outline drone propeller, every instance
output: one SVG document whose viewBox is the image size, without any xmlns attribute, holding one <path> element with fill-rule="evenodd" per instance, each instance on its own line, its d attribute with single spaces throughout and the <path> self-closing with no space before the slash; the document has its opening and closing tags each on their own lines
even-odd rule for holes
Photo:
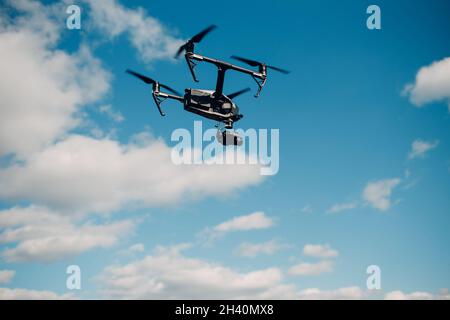
<svg viewBox="0 0 450 320">
<path fill-rule="evenodd" d="M 239 91 L 226 95 L 231 99 L 233 99 L 238 96 L 251 90 L 249 89 L 251 88 L 247 88 L 243 89 Z"/>
<path fill-rule="evenodd" d="M 159 83 L 156 81 L 155 80 L 143 75 L 131 70 L 127 69 L 126 72 L 140 79 L 144 82 L 148 84 L 157 84 L 160 86 L 158 87 L 164 88 L 172 93 L 176 95 L 181 96 L 181 94 L 175 90 L 166 85 Z"/>
<path fill-rule="evenodd" d="M 179 48 L 175 56 L 175 58 L 178 58 L 183 51 L 192 48 L 194 43 L 199 43 L 206 35 L 217 27 L 216 25 L 212 25 L 207 28 L 203 30 L 195 35 Z"/>
<path fill-rule="evenodd" d="M 233 55 L 231 58 L 242 62 L 254 67 L 258 67 L 265 66 L 268 68 L 275 70 L 284 74 L 288 74 L 291 72 L 289 71 L 284 69 L 269 65 L 253 60 L 248 59 Z"/>
</svg>

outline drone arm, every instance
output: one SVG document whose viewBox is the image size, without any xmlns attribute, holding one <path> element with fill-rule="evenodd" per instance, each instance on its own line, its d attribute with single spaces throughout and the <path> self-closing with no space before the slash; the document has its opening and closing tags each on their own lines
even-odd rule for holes
<svg viewBox="0 0 450 320">
<path fill-rule="evenodd" d="M 261 69 L 257 72 L 238 66 L 219 60 L 193 53 L 186 53 L 186 60 L 188 61 L 188 65 L 190 69 L 195 81 L 197 81 L 193 72 L 193 67 L 195 67 L 195 63 L 192 68 L 193 60 L 200 61 L 204 61 L 215 65 L 218 69 L 218 76 L 216 86 L 216 92 L 221 94 L 223 86 L 223 78 L 225 71 L 229 69 L 246 74 L 250 75 L 256 82 L 258 86 L 258 90 L 255 97 L 258 97 L 260 93 L 266 82 L 267 76 L 265 70 L 261 70 Z"/>
<path fill-rule="evenodd" d="M 171 94 L 161 92 L 157 91 L 153 91 L 152 94 L 154 101 L 156 105 L 161 116 L 165 116 L 165 114 L 162 110 L 161 107 L 161 103 L 165 101 L 167 99 L 173 99 L 182 102 L 184 101 L 184 97 L 178 96 Z"/>
</svg>

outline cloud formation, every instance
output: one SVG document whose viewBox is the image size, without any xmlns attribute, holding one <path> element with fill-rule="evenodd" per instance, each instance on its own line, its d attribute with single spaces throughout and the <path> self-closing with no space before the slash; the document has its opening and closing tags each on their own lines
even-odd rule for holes
<svg viewBox="0 0 450 320">
<path fill-rule="evenodd" d="M 0 23 L 0 51 L 2 55 L 0 66 L 2 73 L 0 81 L 0 156 L 14 154 L 22 158 L 49 144 L 69 130 L 74 128 L 82 121 L 78 113 L 84 105 L 94 102 L 103 97 L 109 89 L 110 74 L 102 66 L 101 62 L 93 56 L 88 46 L 82 46 L 74 54 L 57 49 L 60 27 L 53 13 L 56 8 L 43 6 L 40 2 L 21 1 L 9 1 L 18 14 L 9 24 Z"/>
<path fill-rule="evenodd" d="M 413 143 L 412 142 L 410 154 L 409 152 L 408 157 L 410 159 L 421 158 L 425 157 L 426 153 L 435 148 L 438 146 L 439 142 L 438 140 L 432 141 L 425 141 L 420 139 L 416 139 Z"/>
<path fill-rule="evenodd" d="M 301 290 L 297 295 L 298 299 L 305 300 L 357 300 L 364 299 L 369 295 L 364 291 L 360 288 L 356 286 L 351 286 L 349 287 L 344 287 L 333 290 L 321 290 L 317 288 L 312 288 Z"/>
<path fill-rule="evenodd" d="M 26 289 L 18 288 L 4 288 L 0 287 L 0 300 L 64 300 L 73 299 L 73 295 L 67 294 L 60 295 L 54 292 L 45 290 L 43 291 Z"/>
<path fill-rule="evenodd" d="M 105 268 L 97 278 L 100 296 L 105 298 L 116 299 L 203 299 L 207 297 L 211 299 L 364 299 L 368 294 L 357 286 L 338 288 L 334 290 L 323 290 L 316 288 L 310 288 L 299 290 L 294 285 L 284 283 L 282 271 L 277 268 L 269 268 L 243 272 L 215 263 L 201 259 L 188 257 L 181 252 L 191 247 L 185 243 L 171 247 L 157 247 L 154 253 L 143 258 L 124 265 L 113 265 Z"/>
<path fill-rule="evenodd" d="M 272 227 L 274 223 L 273 219 L 269 217 L 263 212 L 254 212 L 254 213 L 247 215 L 235 217 L 229 220 L 219 224 L 214 227 L 213 226 L 213 230 L 223 233 L 231 232 L 236 231 L 245 231 L 255 229 L 264 229 Z"/>
<path fill-rule="evenodd" d="M 289 246 L 286 244 L 280 243 L 274 239 L 269 241 L 260 243 L 253 243 L 245 242 L 239 245 L 239 247 L 235 250 L 235 254 L 239 256 L 246 257 L 254 257 L 258 255 L 271 255 L 280 250 Z"/>
<path fill-rule="evenodd" d="M 363 194 L 363 199 L 365 200 L 375 208 L 382 211 L 385 211 L 389 209 L 391 205 L 391 201 L 390 197 L 393 189 L 400 183 L 400 179 L 396 178 L 392 179 L 387 179 L 371 182 L 368 183 L 364 189 Z"/>
<path fill-rule="evenodd" d="M 288 272 L 290 275 L 299 276 L 316 276 L 324 273 L 328 273 L 332 272 L 334 267 L 334 263 L 332 261 L 328 260 L 323 260 L 316 263 L 312 263 L 302 262 L 290 267 Z"/>
<path fill-rule="evenodd" d="M 102 296 L 115 299 L 203 299 L 207 297 L 211 299 L 237 299 L 260 295 L 274 289 L 279 285 L 282 277 L 281 271 L 275 267 L 248 272 L 239 272 L 230 268 L 203 260 L 184 256 L 180 251 L 187 249 L 186 245 L 171 247 L 158 247 L 153 254 L 123 266 L 117 265 L 107 267 L 98 278 Z"/>
<path fill-rule="evenodd" d="M 24 199 L 59 210 L 83 212 L 108 212 L 117 210 L 128 204 L 148 206 L 167 205 L 186 198 L 196 199 L 208 196 L 223 196 L 247 186 L 258 184 L 264 179 L 259 173 L 259 166 L 247 164 L 239 165 L 174 165 L 170 158 L 171 149 L 162 141 L 147 137 L 125 144 L 109 138 L 98 139 L 80 135 L 71 135 L 66 138 L 33 155 L 24 163 L 18 163 L 0 171 L 0 198 L 20 200 Z M 248 223 L 270 223 L 262 213 L 248 218 Z M 217 227 L 219 231 L 225 231 L 227 224 Z M 237 224 L 247 221 L 236 221 Z"/>
<path fill-rule="evenodd" d="M 238 216 L 212 227 L 209 227 L 203 230 L 198 236 L 205 238 L 207 242 L 221 237 L 228 233 L 233 232 L 242 231 L 246 231 L 271 228 L 275 224 L 273 218 L 267 216 L 264 212 L 259 211 L 246 215 Z"/>
<path fill-rule="evenodd" d="M 408 96 L 411 102 L 418 107 L 421 107 L 429 103 L 443 101 L 447 103 L 450 111 L 450 56 L 426 66 L 420 68 L 416 75 L 415 82 L 406 85 L 404 89 L 403 93 Z"/>
<path fill-rule="evenodd" d="M 392 291 L 385 294 L 384 299 L 387 300 L 450 300 L 450 295 L 448 289 L 442 289 L 439 293 L 435 294 L 429 292 L 419 291 L 408 293 L 404 293 L 403 291 L 399 290 Z"/>
<path fill-rule="evenodd" d="M 1 257 L 8 262 L 27 262 L 31 261 L 46 262 L 54 261 L 81 253 L 96 248 L 108 248 L 114 246 L 122 238 L 127 236 L 134 230 L 135 222 L 131 220 L 126 220 L 105 224 L 80 223 L 68 217 L 56 213 L 46 208 L 33 206 L 24 208 L 17 207 L 0 211 L 0 244 L 10 244 L 14 245 L 1 252 Z"/>
<path fill-rule="evenodd" d="M 15 271 L 11 270 L 0 270 L 0 284 L 6 284 L 10 282 L 13 278 L 15 275 Z"/>
<path fill-rule="evenodd" d="M 306 244 L 303 249 L 303 255 L 318 258 L 333 258 L 337 257 L 339 253 L 338 252 L 337 250 L 333 249 L 327 244 Z"/>
<path fill-rule="evenodd" d="M 339 203 L 334 205 L 328 209 L 327 210 L 326 212 L 329 213 L 338 213 L 344 211 L 353 209 L 357 207 L 358 206 L 357 202 L 353 201 L 354 202 L 343 203 Z"/>
<path fill-rule="evenodd" d="M 140 57 L 143 61 L 148 63 L 155 60 L 172 58 L 177 50 L 184 42 L 184 41 L 175 37 L 159 20 L 154 17 L 149 15 L 142 7 L 131 9 L 125 7 L 115 0 L 104 0 L 100 1 L 94 0 L 84 0 L 90 7 L 91 23 L 105 35 L 112 39 L 123 34 L 127 35 L 132 45 L 138 52 Z"/>
<path fill-rule="evenodd" d="M 59 48 L 61 34 L 65 27 L 60 12 L 65 12 L 64 1 L 46 5 L 36 1 L 20 0 L 6 3 L 14 14 L 0 16 L 0 49 L 3 58 L 0 63 L 3 76 L 0 82 L 0 157 L 9 156 L 0 169 L 0 199 L 12 203 L 22 202 L 30 206 L 5 209 L 0 212 L 0 243 L 8 245 L 1 253 L 3 259 L 9 262 L 53 261 L 97 248 L 110 248 L 133 230 L 136 221 L 126 220 L 102 224 L 101 219 L 88 220 L 92 214 L 109 213 L 130 207 L 167 205 L 186 199 L 196 199 L 209 196 L 224 196 L 239 189 L 262 182 L 258 165 L 205 165 L 177 166 L 171 163 L 170 148 L 161 140 L 150 138 L 147 133 L 141 133 L 122 143 L 110 137 L 97 138 L 70 132 L 85 122 L 82 110 L 87 105 L 101 102 L 109 89 L 111 76 L 91 51 L 87 42 L 72 53 Z M 99 28 L 105 27 L 112 37 L 127 33 L 145 61 L 169 57 L 171 46 L 178 43 L 157 20 L 149 16 L 141 9 L 126 9 L 115 1 L 90 2 L 94 21 Z M 107 103 L 97 109 L 117 122 L 123 121 L 123 116 Z"/>
<path fill-rule="evenodd" d="M 123 115 L 118 111 L 114 110 L 111 105 L 107 104 L 109 105 L 103 105 L 99 107 L 99 112 L 106 115 L 108 117 L 113 121 L 117 123 L 123 122 L 125 119 Z"/>
</svg>

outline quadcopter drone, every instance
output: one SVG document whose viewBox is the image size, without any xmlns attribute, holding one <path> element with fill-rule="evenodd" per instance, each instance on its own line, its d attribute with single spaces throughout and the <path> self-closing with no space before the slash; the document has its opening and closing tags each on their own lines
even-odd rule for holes
<svg viewBox="0 0 450 320">
<path fill-rule="evenodd" d="M 207 62 L 216 66 L 218 71 L 215 90 L 193 89 L 185 89 L 185 94 L 183 95 L 168 86 L 148 77 L 131 70 L 126 70 L 126 72 L 137 77 L 146 83 L 152 85 L 152 95 L 161 116 L 166 116 L 161 108 L 161 104 L 167 99 L 172 99 L 183 103 L 184 110 L 218 122 L 216 126 L 219 129 L 222 123 L 225 129 L 221 130 L 221 135 L 217 135 L 219 142 L 225 145 L 230 144 L 238 145 L 242 144 L 242 139 L 234 133 L 226 130 L 233 128 L 233 124 L 241 119 L 243 115 L 239 113 L 239 108 L 233 101 L 234 98 L 251 90 L 248 88 L 226 95 L 223 91 L 226 70 L 234 70 L 251 76 L 259 87 L 254 97 L 259 96 L 267 80 L 267 69 L 271 69 L 286 74 L 290 72 L 280 68 L 256 61 L 236 56 L 231 56 L 231 58 L 242 62 L 252 67 L 257 67 L 258 71 L 255 71 L 231 64 L 227 62 L 200 55 L 194 52 L 195 44 L 200 42 L 206 35 L 216 28 L 216 25 L 211 25 L 191 38 L 177 50 L 175 58 L 179 58 L 183 51 L 185 52 L 185 58 L 191 74 L 195 82 L 199 82 L 195 73 L 195 68 L 199 62 Z M 170 93 L 162 92 L 159 89 L 165 89 Z"/>
</svg>

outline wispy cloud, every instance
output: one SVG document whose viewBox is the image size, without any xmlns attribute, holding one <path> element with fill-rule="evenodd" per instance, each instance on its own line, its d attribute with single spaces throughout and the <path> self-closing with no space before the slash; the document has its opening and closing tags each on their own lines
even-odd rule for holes
<svg viewBox="0 0 450 320">
<path fill-rule="evenodd" d="M 72 294 L 66 294 L 60 295 L 54 292 L 45 290 L 39 291 L 41 290 L 34 290 L 19 288 L 0 288 L 0 300 L 66 300 L 75 298 Z"/>
<path fill-rule="evenodd" d="M 382 211 L 385 211 L 390 208 L 391 204 L 391 200 L 390 198 L 392 191 L 400 182 L 400 178 L 396 178 L 392 179 L 388 179 L 380 180 L 368 183 L 364 189 L 363 194 L 363 199 L 365 200 L 375 208 Z"/>
<path fill-rule="evenodd" d="M 271 255 L 280 250 L 290 246 L 287 244 L 281 243 L 276 240 L 270 240 L 270 241 L 259 243 L 253 243 L 245 242 L 239 245 L 239 247 L 235 250 L 235 254 L 244 257 L 254 257 L 258 255 Z"/>
<path fill-rule="evenodd" d="M 337 250 L 331 248 L 330 245 L 326 244 L 306 244 L 303 249 L 303 253 L 306 257 L 307 256 L 319 258 L 334 258 L 338 256 L 339 254 Z"/>
<path fill-rule="evenodd" d="M 110 118 L 112 120 L 117 123 L 123 122 L 125 119 L 123 115 L 118 111 L 113 109 L 111 105 L 103 105 L 99 107 L 99 109 L 100 113 L 104 114 Z"/>
<path fill-rule="evenodd" d="M 96 248 L 108 248 L 118 243 L 120 239 L 128 235 L 132 232 L 136 223 L 132 220 L 124 220 L 107 224 L 79 223 L 68 216 L 61 215 L 44 208 L 31 206 L 26 208 L 14 208 L 0 211 L 0 244 L 14 244 L 14 247 L 10 247 L 1 252 L 1 256 L 8 262 L 27 262 L 31 261 L 48 262 L 54 261 L 81 253 Z"/>
<path fill-rule="evenodd" d="M 358 203 L 355 201 L 351 202 L 341 203 L 335 204 L 328 209 L 327 210 L 326 212 L 329 213 L 338 213 L 340 212 L 349 210 L 354 209 L 358 206 Z"/>
<path fill-rule="evenodd" d="M 104 0 L 100 1 L 94 0 L 83 0 L 89 4 L 90 8 L 91 23 L 104 34 L 112 39 L 123 34 L 128 37 L 132 45 L 138 52 L 141 59 L 145 62 L 150 62 L 160 59 L 172 59 L 178 47 L 182 45 L 184 41 L 174 36 L 172 32 L 157 19 L 149 15 L 144 8 L 140 7 L 133 9 L 124 7 L 119 1 L 113 0 Z"/>
<path fill-rule="evenodd" d="M 289 275 L 300 276 L 316 276 L 324 273 L 328 273 L 333 271 L 334 264 L 332 261 L 328 260 L 323 260 L 316 263 L 312 263 L 302 262 L 295 265 L 291 267 L 288 271 Z"/>
<path fill-rule="evenodd" d="M 275 224 L 273 218 L 269 217 L 263 212 L 256 212 L 246 215 L 238 216 L 212 227 L 209 227 L 202 231 L 199 235 L 201 238 L 205 238 L 207 242 L 221 237 L 228 233 L 232 232 L 256 230 L 261 229 L 266 229 L 271 227 Z"/>
<path fill-rule="evenodd" d="M 434 149 L 438 146 L 439 142 L 438 140 L 432 141 L 427 141 L 419 139 L 417 139 L 412 143 L 411 148 L 411 150 L 408 156 L 409 159 L 422 158 L 426 155 L 426 153 L 433 149 Z"/>
<path fill-rule="evenodd" d="M 304 206 L 300 209 L 301 214 L 302 213 L 304 213 L 308 214 L 313 212 L 313 210 L 312 205 L 308 204 Z"/>
<path fill-rule="evenodd" d="M 356 300 L 363 299 L 369 296 L 367 292 L 356 286 L 352 286 L 350 287 L 346 287 L 340 288 L 333 290 L 321 290 L 317 288 L 312 288 L 301 290 L 298 294 L 298 299 L 307 300 Z"/>
<path fill-rule="evenodd" d="M 403 291 L 399 290 L 392 291 L 385 294 L 384 299 L 387 300 L 450 300 L 450 295 L 448 289 L 443 289 L 438 293 L 436 294 L 428 292 L 423 291 L 419 291 L 408 293 L 404 293 Z"/>
<path fill-rule="evenodd" d="M 0 270 L 0 284 L 6 284 L 10 282 L 13 278 L 15 275 L 15 271 L 11 270 Z"/>
</svg>

